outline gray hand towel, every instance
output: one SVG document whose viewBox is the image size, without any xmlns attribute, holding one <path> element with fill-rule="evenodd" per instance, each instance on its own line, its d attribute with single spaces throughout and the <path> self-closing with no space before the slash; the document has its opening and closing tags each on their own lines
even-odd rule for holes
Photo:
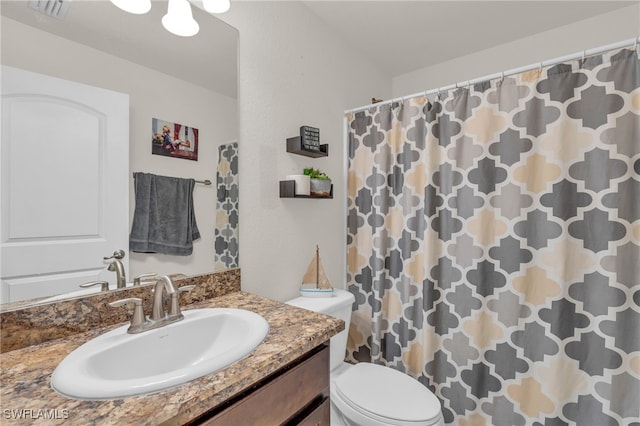
<svg viewBox="0 0 640 426">
<path fill-rule="evenodd" d="M 130 250 L 135 252 L 152 253 L 158 253 L 183 256 L 191 255 L 193 250 L 193 241 L 201 237 L 196 222 L 193 204 L 193 190 L 196 180 L 161 176 L 146 173 L 134 172 L 135 204 L 134 216 L 130 236 Z"/>
</svg>

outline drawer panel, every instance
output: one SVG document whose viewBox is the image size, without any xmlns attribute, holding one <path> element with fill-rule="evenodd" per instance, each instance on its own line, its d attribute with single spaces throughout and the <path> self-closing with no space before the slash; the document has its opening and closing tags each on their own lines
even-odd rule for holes
<svg viewBox="0 0 640 426">
<path fill-rule="evenodd" d="M 317 408 L 310 413 L 298 423 L 298 426 L 330 426 L 330 401 L 328 396 Z"/>
<path fill-rule="evenodd" d="M 281 425 L 320 395 L 328 391 L 329 383 L 329 347 L 324 348 L 299 364 L 286 371 L 255 391 L 203 423 L 208 426 L 212 425 L 223 426 L 258 425 L 262 426 Z"/>
</svg>

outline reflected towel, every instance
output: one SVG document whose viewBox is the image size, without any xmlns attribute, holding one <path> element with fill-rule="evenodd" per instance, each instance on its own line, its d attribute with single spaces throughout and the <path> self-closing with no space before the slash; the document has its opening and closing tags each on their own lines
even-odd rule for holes
<svg viewBox="0 0 640 426">
<path fill-rule="evenodd" d="M 193 190 L 196 180 L 162 176 L 137 172 L 134 173 L 135 205 L 134 215 L 130 237 L 130 250 L 135 252 L 152 253 L 158 253 L 183 256 L 191 255 L 193 250 L 193 241 L 201 237 L 197 226 L 193 204 Z"/>
</svg>

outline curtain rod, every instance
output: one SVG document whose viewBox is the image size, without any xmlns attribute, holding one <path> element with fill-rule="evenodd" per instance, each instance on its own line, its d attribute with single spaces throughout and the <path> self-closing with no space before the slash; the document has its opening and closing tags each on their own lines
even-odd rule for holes
<svg viewBox="0 0 640 426">
<path fill-rule="evenodd" d="M 347 114 L 365 110 L 369 108 L 406 100 L 421 96 L 425 96 L 438 93 L 443 92 L 460 87 L 464 87 L 498 78 L 517 74 L 532 70 L 550 66 L 565 62 L 599 54 L 612 50 L 633 46 L 637 52 L 640 41 L 640 37 L 637 37 L 600 47 L 583 51 L 549 60 L 531 64 L 523 67 L 515 68 L 510 70 L 456 83 L 450 85 L 428 90 L 410 95 L 395 98 L 385 101 L 371 104 L 343 111 Z"/>
</svg>

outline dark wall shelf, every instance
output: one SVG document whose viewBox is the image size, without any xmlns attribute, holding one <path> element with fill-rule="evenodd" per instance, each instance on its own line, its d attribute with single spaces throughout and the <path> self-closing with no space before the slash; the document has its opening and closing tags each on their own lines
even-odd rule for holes
<svg viewBox="0 0 640 426">
<path fill-rule="evenodd" d="M 328 157 L 328 144 L 324 144 L 320 145 L 320 151 L 315 151 L 306 149 L 302 146 L 301 139 L 298 135 L 297 137 L 287 138 L 286 143 L 286 150 L 287 152 L 305 156 L 315 158 L 324 157 Z"/>
<path fill-rule="evenodd" d="M 296 198 L 319 199 L 333 199 L 333 184 L 331 185 L 330 196 L 316 196 L 312 195 L 308 196 L 304 195 L 295 195 L 295 181 L 291 180 L 279 181 L 280 189 L 280 198 Z"/>
</svg>

